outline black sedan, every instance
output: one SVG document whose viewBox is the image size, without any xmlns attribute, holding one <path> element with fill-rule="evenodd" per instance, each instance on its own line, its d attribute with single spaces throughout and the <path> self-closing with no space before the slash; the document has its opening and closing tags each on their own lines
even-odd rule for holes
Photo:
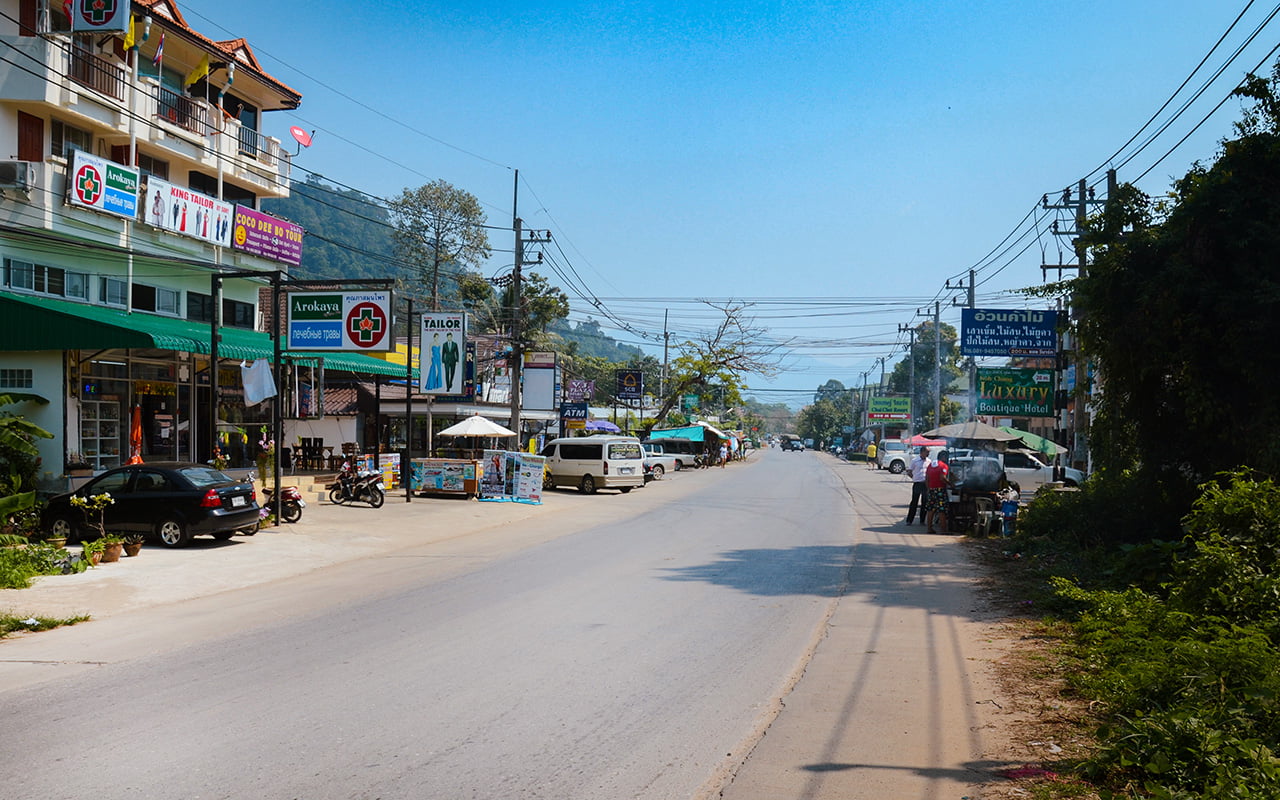
<svg viewBox="0 0 1280 800">
<path fill-rule="evenodd" d="M 184 547 L 197 535 L 211 535 L 217 539 L 227 540 L 238 530 L 257 531 L 260 509 L 252 483 L 235 479 L 207 465 L 183 462 L 159 462 L 124 466 L 109 470 L 89 481 L 74 492 L 59 495 L 51 499 L 42 512 L 41 522 L 43 530 L 75 540 L 97 535 L 97 512 L 85 510 L 69 502 L 73 496 L 88 497 L 108 493 L 114 501 L 103 510 L 104 530 L 113 533 L 138 533 L 155 536 L 166 547 Z"/>
</svg>

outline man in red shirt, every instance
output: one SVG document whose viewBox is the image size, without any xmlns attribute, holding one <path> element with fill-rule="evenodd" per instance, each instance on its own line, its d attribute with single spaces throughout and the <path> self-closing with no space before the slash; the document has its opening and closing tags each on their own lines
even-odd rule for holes
<svg viewBox="0 0 1280 800">
<path fill-rule="evenodd" d="M 926 513 L 927 533 L 948 533 L 947 509 L 950 478 L 948 462 L 948 455 L 944 449 L 927 469 L 925 474 L 926 492 L 925 509 Z M 941 525 L 936 524 L 940 517 Z"/>
</svg>

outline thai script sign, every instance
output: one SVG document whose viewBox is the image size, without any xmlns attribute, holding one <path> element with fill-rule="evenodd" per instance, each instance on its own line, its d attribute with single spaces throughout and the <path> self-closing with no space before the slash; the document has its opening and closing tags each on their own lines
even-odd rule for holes
<svg viewBox="0 0 1280 800">
<path fill-rule="evenodd" d="M 140 175 L 137 169 L 125 166 L 76 150 L 72 161 L 68 184 L 68 202 L 73 205 L 130 219 L 137 218 Z"/>
<path fill-rule="evenodd" d="M 892 420 L 905 421 L 911 419 L 911 399 L 907 397 L 873 397 L 869 400 L 867 416 L 868 420 Z"/>
<path fill-rule="evenodd" d="M 1004 309 L 962 309 L 961 354 L 974 357 L 1053 356 L 1057 353 L 1057 311 L 1047 311 Z"/>
<path fill-rule="evenodd" d="M 994 368 L 977 368 L 977 406 L 974 413 L 1007 416 L 1046 417 L 1053 415 L 1055 383 L 1053 370 L 1043 369 Z"/>
<path fill-rule="evenodd" d="M 588 401 L 594 394 L 595 388 L 594 381 L 590 380 L 576 379 L 569 379 L 566 383 L 566 391 L 568 399 L 573 402 L 581 402 Z"/>
<path fill-rule="evenodd" d="M 304 231 L 302 227 L 238 204 L 235 208 L 233 247 L 244 252 L 295 266 L 300 265 Z"/>
<path fill-rule="evenodd" d="M 391 327 L 392 295 L 386 291 L 363 291 L 359 292 L 298 292 L 289 294 L 288 311 L 288 343 L 291 350 L 388 352 L 394 349 Z"/>
<path fill-rule="evenodd" d="M 229 246 L 231 241 L 231 222 L 234 211 L 233 205 L 192 190 L 172 184 L 149 175 L 145 197 L 144 218 L 147 223 L 159 228 L 221 246 Z"/>
<path fill-rule="evenodd" d="M 466 314 L 461 312 L 432 312 L 421 314 L 420 379 L 420 393 L 434 395 L 458 395 L 463 393 L 464 374 L 458 367 L 466 343 Z"/>
</svg>

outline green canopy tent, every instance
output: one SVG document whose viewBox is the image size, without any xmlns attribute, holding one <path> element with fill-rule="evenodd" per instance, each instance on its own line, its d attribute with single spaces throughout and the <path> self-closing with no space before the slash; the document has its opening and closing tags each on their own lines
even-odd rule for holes
<svg viewBox="0 0 1280 800">
<path fill-rule="evenodd" d="M 1060 455 L 1067 452 L 1066 448 L 1046 438 L 1008 426 L 1000 426 L 1000 430 L 1015 435 L 1028 447 L 1038 452 L 1053 456 Z"/>
</svg>

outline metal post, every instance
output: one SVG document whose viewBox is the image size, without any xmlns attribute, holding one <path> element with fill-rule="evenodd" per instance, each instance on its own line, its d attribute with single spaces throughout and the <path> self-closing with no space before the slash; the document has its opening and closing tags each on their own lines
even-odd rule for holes
<svg viewBox="0 0 1280 800">
<path fill-rule="evenodd" d="M 210 395 L 209 421 L 210 425 L 209 440 L 209 456 L 211 460 L 218 445 L 218 410 L 219 390 L 218 367 L 220 334 L 221 300 L 222 276 L 214 272 L 211 276 L 211 300 L 213 307 L 212 311 L 210 345 L 210 377 L 209 381 Z"/>
<path fill-rule="evenodd" d="M 934 329 L 935 341 L 935 427 L 941 427 L 941 354 L 940 313 L 940 301 L 935 301 Z"/>
<path fill-rule="evenodd" d="M 412 448 L 412 397 L 413 391 L 412 368 L 413 316 L 413 305 L 412 298 L 407 298 L 406 339 L 406 365 L 405 446 L 402 452 L 400 474 L 406 502 L 411 502 L 411 490 L 410 483 L 411 473 L 410 464 Z"/>
</svg>

